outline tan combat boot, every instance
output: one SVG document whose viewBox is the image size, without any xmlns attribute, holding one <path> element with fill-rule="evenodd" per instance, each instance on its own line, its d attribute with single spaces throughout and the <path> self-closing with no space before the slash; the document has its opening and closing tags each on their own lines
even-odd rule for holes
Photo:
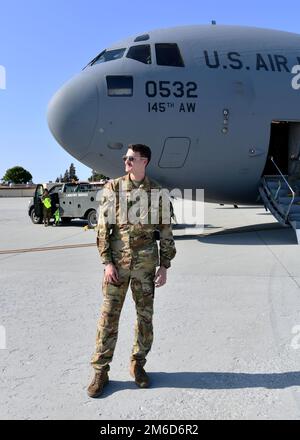
<svg viewBox="0 0 300 440">
<path fill-rule="evenodd" d="M 99 397 L 102 393 L 104 387 L 108 382 L 109 381 L 108 372 L 105 370 L 100 370 L 99 372 L 95 370 L 95 375 L 92 381 L 87 390 L 87 392 L 88 396 L 94 398 Z"/>
<path fill-rule="evenodd" d="M 136 385 L 140 387 L 141 388 L 145 388 L 149 387 L 149 378 L 144 369 L 142 365 L 137 362 L 139 361 L 131 361 L 130 368 L 130 375 L 134 378 Z"/>
</svg>

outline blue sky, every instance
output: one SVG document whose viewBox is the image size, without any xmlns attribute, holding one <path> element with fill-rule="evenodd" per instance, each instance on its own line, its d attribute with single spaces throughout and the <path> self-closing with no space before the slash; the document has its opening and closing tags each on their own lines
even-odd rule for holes
<svg viewBox="0 0 300 440">
<path fill-rule="evenodd" d="M 300 33 L 299 21 L 300 6 L 298 1 L 253 1 L 248 2 L 219 0 L 200 1 L 190 0 L 181 1 L 167 0 L 135 1 L 126 2 L 119 0 L 108 1 L 94 0 L 0 0 L 0 65 L 4 66 L 6 71 L 6 90 L 0 90 L 0 179 L 7 169 L 16 165 L 22 166 L 32 173 L 34 182 L 44 182 L 56 179 L 73 161 L 79 178 L 87 179 L 92 171 L 74 159 L 55 142 L 48 129 L 46 119 L 47 104 L 54 93 L 61 85 L 78 72 L 98 53 L 112 43 L 125 37 L 162 27 L 192 24 L 209 24 L 213 18 L 219 24 L 237 24 L 277 29 Z"/>
</svg>

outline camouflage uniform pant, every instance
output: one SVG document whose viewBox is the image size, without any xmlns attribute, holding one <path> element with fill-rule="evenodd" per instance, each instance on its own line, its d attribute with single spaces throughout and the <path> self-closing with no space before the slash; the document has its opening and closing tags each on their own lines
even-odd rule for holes
<svg viewBox="0 0 300 440">
<path fill-rule="evenodd" d="M 133 348 L 131 356 L 131 360 L 137 360 L 143 367 L 146 362 L 146 356 L 151 348 L 153 340 L 153 326 L 152 322 L 153 314 L 154 290 L 154 279 L 156 267 L 151 268 L 134 270 L 118 268 L 119 278 L 120 281 L 118 285 L 103 281 L 103 294 L 104 298 L 98 323 L 97 330 L 95 352 L 92 357 L 91 364 L 95 370 L 110 369 L 109 364 L 112 360 L 118 336 L 118 328 L 120 315 L 127 291 L 130 283 L 137 314 L 137 320 L 135 326 L 135 335 Z"/>
</svg>

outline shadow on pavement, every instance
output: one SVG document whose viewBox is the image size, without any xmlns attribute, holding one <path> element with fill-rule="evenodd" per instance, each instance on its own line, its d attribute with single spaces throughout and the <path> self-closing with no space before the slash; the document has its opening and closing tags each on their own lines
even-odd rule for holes
<svg viewBox="0 0 300 440">
<path fill-rule="evenodd" d="M 300 386 L 300 372 L 296 371 L 295 372 L 273 373 L 251 373 L 205 372 L 188 372 L 170 373 L 160 372 L 148 373 L 151 383 L 151 388 L 178 388 L 205 389 L 214 389 L 218 390 L 223 389 L 263 388 L 270 389 L 282 389 L 295 386 Z M 103 393 L 100 398 L 110 395 L 123 390 L 133 389 L 139 389 L 133 381 L 115 381 L 111 380 L 105 387 Z"/>
<path fill-rule="evenodd" d="M 180 235 L 176 234 L 174 237 L 175 241 L 186 240 L 196 240 L 202 243 L 213 244 L 236 245 L 252 245 L 256 246 L 275 245 L 297 245 L 297 241 L 295 231 L 290 227 L 284 227 L 277 223 L 263 223 L 263 224 L 243 226 L 212 232 L 206 231 L 209 229 L 213 229 L 213 225 L 209 225 L 208 229 L 206 226 L 203 234 L 192 233 L 184 234 L 184 232 Z M 184 225 L 181 225 L 180 229 L 184 230 Z M 190 229 L 190 224 L 186 226 Z"/>
<path fill-rule="evenodd" d="M 159 388 L 163 387 L 180 388 L 216 389 L 258 388 L 277 389 L 281 389 L 294 386 L 300 386 L 300 372 L 295 372 L 273 373 L 250 373 L 216 372 L 191 372 L 169 373 L 160 372 L 156 373 L 150 373 L 149 376 L 153 382 L 153 387 Z"/>
</svg>

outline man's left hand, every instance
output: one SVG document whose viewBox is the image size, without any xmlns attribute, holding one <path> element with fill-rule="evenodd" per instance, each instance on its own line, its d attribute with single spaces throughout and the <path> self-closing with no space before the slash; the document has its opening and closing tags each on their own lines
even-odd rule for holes
<svg viewBox="0 0 300 440">
<path fill-rule="evenodd" d="M 155 285 L 155 287 L 159 287 L 163 286 L 166 282 L 167 278 L 167 270 L 165 267 L 161 266 L 157 271 L 154 279 Z"/>
</svg>

